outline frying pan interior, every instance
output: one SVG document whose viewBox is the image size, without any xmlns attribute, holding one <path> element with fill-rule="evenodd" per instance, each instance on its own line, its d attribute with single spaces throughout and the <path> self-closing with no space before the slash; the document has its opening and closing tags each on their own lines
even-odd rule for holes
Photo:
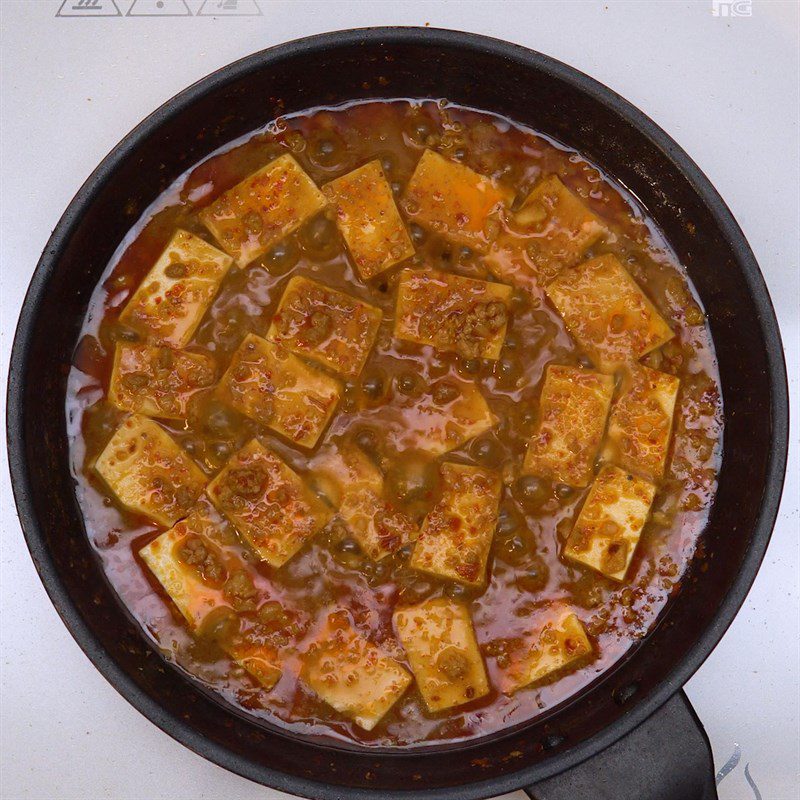
<svg viewBox="0 0 800 800">
<path fill-rule="evenodd" d="M 67 211 L 43 255 L 23 311 L 13 357 L 9 399 L 9 452 L 20 515 L 34 560 L 58 610 L 87 654 L 128 700 L 176 738 L 219 764 L 283 790 L 319 797 L 377 791 L 384 797 L 413 790 L 421 796 L 469 797 L 499 793 L 557 772 L 608 744 L 642 721 L 683 684 L 719 639 L 741 603 L 760 563 L 776 512 L 785 456 L 786 398 L 780 343 L 767 293 L 750 250 L 724 204 L 685 154 L 646 118 L 607 89 L 545 56 L 481 37 L 435 30 L 385 29 L 332 34 L 283 45 L 245 59 L 198 83 L 155 113 L 121 143 L 91 177 Z M 234 714 L 161 660 L 108 587 L 84 533 L 68 468 L 64 404 L 66 372 L 91 291 L 117 246 L 139 214 L 174 178 L 214 149 L 284 113 L 368 97 L 442 98 L 502 114 L 546 133 L 587 155 L 634 193 L 654 217 L 688 269 L 708 315 L 718 355 L 726 418 L 724 456 L 717 499 L 703 541 L 704 558 L 695 561 L 682 589 L 653 633 L 611 674 L 553 716 L 491 738 L 472 742 L 443 757 L 440 747 L 395 754 L 323 747 Z"/>
</svg>

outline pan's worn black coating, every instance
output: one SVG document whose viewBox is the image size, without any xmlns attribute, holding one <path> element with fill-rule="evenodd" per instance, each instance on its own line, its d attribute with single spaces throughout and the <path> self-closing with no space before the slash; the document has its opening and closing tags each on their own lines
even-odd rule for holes
<svg viewBox="0 0 800 800">
<path fill-rule="evenodd" d="M 657 716 L 653 714 L 676 694 L 721 638 L 744 599 L 764 555 L 778 509 L 788 442 L 788 399 L 781 341 L 769 297 L 751 249 L 723 201 L 689 157 L 658 127 L 620 97 L 584 75 L 541 54 L 485 37 L 440 30 L 385 28 L 339 32 L 296 41 L 258 53 L 216 72 L 164 105 L 123 140 L 88 179 L 62 217 L 38 264 L 21 315 L 12 354 L 7 422 L 10 465 L 19 515 L 31 554 L 52 601 L 76 640 L 101 672 L 135 707 L 180 742 L 228 769 L 284 791 L 319 798 L 479 798 L 531 786 L 600 753 L 640 724 L 680 726 L 676 739 L 699 733 L 692 714 L 674 714 L 676 699 Z M 586 155 L 634 193 L 657 221 L 689 272 L 706 309 L 719 360 L 726 420 L 724 452 L 717 497 L 703 541 L 705 558 L 690 569 L 681 590 L 651 634 L 612 671 L 553 715 L 467 744 L 380 751 L 319 744 L 266 726 L 233 711 L 162 660 L 112 592 L 85 536 L 68 467 L 64 407 L 66 375 L 89 296 L 116 247 L 142 210 L 179 174 L 213 150 L 284 112 L 367 97 L 441 98 L 502 114 L 546 133 Z M 668 793 L 655 786 L 651 798 L 709 796 L 703 776 Z M 634 787 L 644 768 L 657 773 L 652 749 L 618 773 Z M 699 738 L 701 754 L 685 767 L 708 771 L 708 751 Z M 559 797 L 551 780 L 540 787 L 543 799 Z M 621 782 L 616 798 L 634 797 Z"/>
</svg>

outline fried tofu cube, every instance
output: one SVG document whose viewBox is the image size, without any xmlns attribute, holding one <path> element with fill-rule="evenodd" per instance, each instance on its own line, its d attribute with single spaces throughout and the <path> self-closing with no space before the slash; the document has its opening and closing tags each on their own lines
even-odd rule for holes
<svg viewBox="0 0 800 800">
<path fill-rule="evenodd" d="M 546 293 L 562 317 L 568 330 L 602 372 L 613 372 L 623 364 L 637 360 L 647 353 L 669 341 L 674 335 L 653 304 L 615 256 L 603 255 L 562 271 L 546 288 Z"/>
<path fill-rule="evenodd" d="M 330 521 L 332 513 L 321 500 L 311 492 L 300 477 L 276 454 L 254 439 L 235 454 L 208 486 L 207 494 L 217 509 L 226 516 L 259 557 L 274 567 L 280 567 L 299 551 L 304 544 Z"/>
<path fill-rule="evenodd" d="M 219 289 L 221 283 L 232 263 L 231 258 L 199 237 L 179 228 L 121 313 L 118 320 L 145 334 L 156 343 L 182 349 L 188 344 Z"/>
<path fill-rule="evenodd" d="M 513 216 L 512 223 L 514 228 L 526 234 L 526 253 L 541 285 L 555 277 L 562 268 L 575 265 L 587 250 L 606 233 L 606 227 L 594 213 L 553 174 L 540 181 Z"/>
<path fill-rule="evenodd" d="M 304 656 L 300 675 L 303 680 L 323 701 L 367 731 L 373 729 L 405 692 L 412 680 L 411 676 L 403 666 L 357 632 L 348 621 L 341 619 L 342 612 L 333 613 L 319 639 Z"/>
<path fill-rule="evenodd" d="M 359 375 L 373 347 L 382 317 L 381 310 L 356 298 L 304 277 L 295 275 L 288 283 L 266 336 L 268 340 L 278 343 L 298 355 L 306 357 L 344 376 L 353 378 Z"/>
<path fill-rule="evenodd" d="M 251 642 L 243 641 L 230 644 L 225 648 L 231 658 L 246 670 L 249 675 L 268 691 L 272 689 L 281 677 L 282 671 L 275 663 L 276 655 L 270 648 Z"/>
<path fill-rule="evenodd" d="M 582 624 L 575 613 L 568 609 L 563 609 L 558 613 L 547 620 L 521 656 L 515 657 L 511 665 L 505 672 L 506 691 L 510 693 L 534 683 L 553 677 L 570 667 L 575 667 L 593 653 L 593 648 Z"/>
<path fill-rule="evenodd" d="M 401 275 L 398 291 L 394 335 L 399 339 L 432 346 L 441 351 L 455 352 L 467 358 L 498 359 L 504 342 L 509 314 L 508 307 L 512 290 L 509 286 L 459 276 L 434 270 L 418 270 L 404 269 Z"/>
<path fill-rule="evenodd" d="M 643 528 L 647 520 L 656 489 L 653 484 L 612 465 L 606 465 L 599 472 L 562 551 L 563 557 L 587 566 L 617 581 L 623 581 L 627 572 Z"/>
<path fill-rule="evenodd" d="M 395 628 L 406 653 L 420 692 L 429 711 L 436 712 L 465 704 L 489 694 L 489 686 L 484 664 L 476 639 L 468 608 L 464 604 L 443 598 L 426 601 L 416 606 L 395 610 L 393 617 Z"/>
<path fill-rule="evenodd" d="M 210 613 L 216 609 L 228 605 L 224 598 L 222 589 L 231 571 L 238 567 L 217 540 L 214 523 L 200 506 L 195 508 L 188 516 L 139 550 L 139 554 L 186 620 L 193 631 L 199 629 Z"/>
<path fill-rule="evenodd" d="M 379 468 L 361 449 L 347 441 L 326 446 L 314 457 L 310 464 L 315 484 L 331 505 L 338 508 L 342 503 L 347 492 L 354 487 L 362 488 L 377 495 L 382 494 L 384 489 L 384 478 Z"/>
<path fill-rule="evenodd" d="M 492 238 L 489 222 L 507 196 L 491 178 L 479 174 L 462 164 L 451 161 L 431 150 L 425 150 L 418 163 L 407 187 L 404 198 L 404 207 L 410 218 L 421 225 L 457 243 L 469 246 L 480 252 L 485 252 Z"/>
<path fill-rule="evenodd" d="M 386 433 L 389 443 L 398 450 L 420 450 L 437 456 L 461 446 L 471 439 L 494 427 L 498 420 L 489 407 L 487 401 L 473 382 L 452 378 L 447 378 L 438 381 L 431 386 L 428 392 L 417 398 L 409 399 L 396 406 L 387 407 L 385 411 Z"/>
<path fill-rule="evenodd" d="M 327 199 L 291 155 L 286 154 L 277 158 L 224 193 L 199 213 L 200 220 L 210 231 L 225 251 L 235 258 L 238 265 L 243 267 L 266 252 L 327 206 Z"/>
<path fill-rule="evenodd" d="M 674 413 L 680 382 L 677 377 L 639 365 L 632 365 L 623 378 L 621 393 L 614 405 L 610 417 L 606 444 L 603 455 L 605 459 L 655 482 L 663 477 L 670 444 Z"/>
<path fill-rule="evenodd" d="M 148 517 L 166 527 L 171 527 L 192 508 L 208 481 L 202 470 L 162 427 L 149 418 L 134 414 L 124 420 L 97 459 L 95 469 L 123 505 L 130 510 Z"/>
<path fill-rule="evenodd" d="M 418 527 L 409 516 L 386 501 L 383 475 L 371 460 L 359 449 L 349 444 L 344 444 L 320 453 L 312 465 L 316 481 L 333 506 L 338 509 L 339 517 L 362 549 L 372 560 L 377 561 L 394 552 L 418 536 Z"/>
<path fill-rule="evenodd" d="M 202 635 L 202 629 L 216 614 L 227 613 L 233 617 L 234 613 L 226 597 L 226 582 L 235 571 L 243 568 L 241 560 L 230 555 L 219 545 L 218 526 L 223 527 L 226 523 L 209 515 L 210 508 L 200 505 L 186 518 L 141 549 L 139 554 L 188 623 L 191 630 Z M 275 665 L 275 654 L 252 642 L 236 640 L 223 645 L 230 656 L 243 667 L 267 690 L 273 687 L 281 675 L 281 669 Z"/>
<path fill-rule="evenodd" d="M 529 443 L 523 467 L 523 473 L 535 475 L 574 487 L 586 487 L 594 478 L 594 462 L 601 445 L 614 389 L 614 380 L 612 376 L 575 367 L 550 364 L 547 368 L 541 395 L 537 428 Z"/>
<path fill-rule="evenodd" d="M 477 587 L 485 585 L 487 560 L 497 524 L 501 485 L 500 475 L 481 468 L 455 463 L 443 463 L 440 468 L 443 489 L 441 498 L 427 516 L 409 563 L 411 567 L 445 579 Z"/>
<path fill-rule="evenodd" d="M 414 248 L 394 200 L 392 190 L 383 173 L 379 160 L 374 160 L 353 171 L 326 184 L 321 190 L 335 207 L 337 225 L 362 280 L 366 281 L 398 263 L 414 255 Z"/>
<path fill-rule="evenodd" d="M 170 419 L 186 419 L 189 401 L 197 392 L 209 387 L 214 383 L 216 372 L 215 360 L 209 354 L 192 352 L 142 344 L 117 343 L 108 393 L 109 402 L 120 410 L 135 412 L 146 416 Z"/>
<path fill-rule="evenodd" d="M 240 413 L 271 429 L 296 444 L 309 448 L 314 446 L 330 420 L 338 403 L 342 389 L 340 382 L 323 371 L 314 368 L 281 346 L 261 338 L 254 334 L 248 334 L 234 354 L 230 363 L 217 388 L 217 394 L 221 401 Z"/>
</svg>

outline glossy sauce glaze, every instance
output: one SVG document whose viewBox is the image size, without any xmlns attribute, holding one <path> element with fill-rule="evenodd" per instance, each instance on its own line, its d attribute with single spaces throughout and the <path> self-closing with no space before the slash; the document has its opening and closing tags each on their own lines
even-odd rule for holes
<svg viewBox="0 0 800 800">
<path fill-rule="evenodd" d="M 294 731 L 381 746 L 464 739 L 500 730 L 549 710 L 589 684 L 646 634 L 670 598 L 695 552 L 715 493 L 722 434 L 721 399 L 712 343 L 701 309 L 681 267 L 644 210 L 622 188 L 579 154 L 509 120 L 443 103 L 396 100 L 314 110 L 278 120 L 193 167 L 143 215 L 119 249 L 92 298 L 72 366 L 66 407 L 74 474 L 88 534 L 117 593 L 168 659 L 245 711 Z M 232 266 L 188 350 L 212 356 L 220 375 L 248 332 L 265 336 L 290 277 L 304 275 L 381 308 L 383 315 L 375 345 L 360 376 L 344 378 L 344 392 L 332 422 L 312 452 L 292 445 L 256 422 L 235 413 L 203 386 L 187 400 L 186 418 L 160 421 L 211 479 L 244 444 L 257 435 L 314 487 L 315 458 L 328 443 L 352 442 L 382 469 L 391 502 L 420 524 L 440 494 L 437 460 L 420 447 L 420 415 L 447 406 L 447 393 L 474 383 L 485 397 L 498 424 L 445 456 L 447 460 L 487 467 L 502 476 L 502 495 L 485 590 L 435 578 L 409 567 L 412 544 L 378 561 L 370 560 L 335 519 L 278 570 L 257 559 L 233 534 L 222 547 L 244 563 L 258 600 L 242 604 L 241 623 L 247 634 L 281 653 L 282 677 L 268 693 L 207 636 L 193 636 L 138 552 L 166 528 L 121 508 L 92 466 L 125 415 L 107 401 L 115 344 L 138 339 L 118 315 L 178 227 L 216 244 L 197 214 L 220 194 L 277 157 L 289 151 L 319 187 L 377 157 L 406 221 L 415 252 L 412 258 L 364 283 L 353 267 L 330 211 L 321 212 L 246 267 Z M 415 206 L 400 199 L 425 147 L 494 179 L 516 209 L 542 177 L 556 174 L 611 231 L 585 253 L 585 258 L 614 253 L 650 298 L 677 336 L 642 359 L 643 364 L 681 378 L 670 457 L 625 581 L 620 583 L 558 557 L 588 491 L 520 474 L 528 442 L 535 431 L 544 372 L 548 363 L 592 367 L 526 266 L 526 255 L 505 218 L 488 235 L 509 246 L 492 249 L 493 271 L 476 249 L 447 240 L 413 221 Z M 318 638 L 331 613 L 344 610 L 358 631 L 402 663 L 407 663 L 392 626 L 393 609 L 439 596 L 468 602 L 491 687 L 488 695 L 446 712 L 429 713 L 413 685 L 370 733 L 320 701 L 298 677 L 302 653 Z M 508 329 L 497 361 L 440 351 L 393 337 L 398 282 L 402 267 L 424 266 L 458 275 L 513 284 Z M 594 654 L 573 669 L 507 695 L 501 689 L 509 660 L 553 608 L 565 604 L 574 610 L 589 634 Z"/>
</svg>

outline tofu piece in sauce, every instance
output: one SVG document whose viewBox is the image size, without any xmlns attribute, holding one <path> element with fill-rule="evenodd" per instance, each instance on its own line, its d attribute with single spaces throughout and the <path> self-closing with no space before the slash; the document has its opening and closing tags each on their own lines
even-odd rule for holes
<svg viewBox="0 0 800 800">
<path fill-rule="evenodd" d="M 355 630 L 341 611 L 331 614 L 321 635 L 304 656 L 300 675 L 302 680 L 326 703 L 367 731 L 372 730 L 402 696 L 413 679 L 405 668 Z"/>
<path fill-rule="evenodd" d="M 523 466 L 523 472 L 575 487 L 586 487 L 594 478 L 594 463 L 601 446 L 614 388 L 613 376 L 575 367 L 555 365 L 547 367 L 539 405 L 539 417 L 536 431 L 529 443 Z"/>
<path fill-rule="evenodd" d="M 341 383 L 330 375 L 311 366 L 281 346 L 249 333 L 232 357 L 228 368 L 220 381 L 216 391 L 220 400 L 233 409 L 280 434 L 293 443 L 308 448 L 314 447 L 336 409 L 342 390 Z"/>
<path fill-rule="evenodd" d="M 502 485 L 499 475 L 483 468 L 447 462 L 441 465 L 440 471 L 443 488 L 442 497 L 426 517 L 409 563 L 411 567 L 434 575 L 443 579 L 455 581 L 478 588 L 486 583 L 487 562 L 498 519 L 498 509 Z"/>
<path fill-rule="evenodd" d="M 207 488 L 207 494 L 217 509 L 226 516 L 259 557 L 275 568 L 279 568 L 297 553 L 303 545 L 330 521 L 332 513 L 295 472 L 275 453 L 254 439 L 233 455 Z"/>
<path fill-rule="evenodd" d="M 190 515 L 141 549 L 139 554 L 188 623 L 190 630 L 201 635 L 204 627 L 218 613 L 234 614 L 229 587 L 245 569 L 244 563 L 225 549 L 223 531 L 227 525 L 207 503 L 201 502 Z M 235 641 L 218 642 L 234 660 L 247 670 L 265 689 L 270 690 L 281 677 L 281 669 L 276 665 L 277 655 L 263 646 L 237 637 Z"/>
<path fill-rule="evenodd" d="M 397 450 L 420 450 L 437 456 L 457 448 L 495 426 L 498 421 L 481 392 L 473 382 L 449 377 L 435 382 L 420 396 L 404 400 L 387 408 L 379 420 L 389 443 Z"/>
<path fill-rule="evenodd" d="M 502 284 L 467 278 L 431 269 L 421 270 L 406 269 L 402 272 L 398 289 L 394 334 L 399 339 L 432 346 L 440 351 L 455 352 L 467 358 L 498 359 L 504 342 L 509 315 L 508 306 L 512 291 L 511 287 Z"/>
<path fill-rule="evenodd" d="M 227 253 L 234 257 L 238 266 L 243 267 L 263 254 L 327 206 L 327 199 L 291 155 L 286 154 L 277 158 L 221 195 L 199 214 L 200 219 Z"/>
<path fill-rule="evenodd" d="M 132 511 L 144 515 L 167 528 L 189 512 L 204 489 L 207 479 L 202 470 L 169 434 L 155 421 L 134 413 L 123 421 L 95 462 L 95 469 L 123 505 Z"/>
<path fill-rule="evenodd" d="M 546 288 L 547 295 L 563 319 L 568 331 L 589 356 L 599 371 L 611 373 L 626 363 L 633 362 L 669 341 L 674 335 L 653 304 L 615 256 L 606 254 L 563 270 Z"/>
<path fill-rule="evenodd" d="M 377 561 L 397 551 L 401 547 L 418 537 L 418 527 L 410 517 L 387 501 L 383 475 L 369 457 L 353 445 L 346 443 L 326 449 L 318 455 L 311 466 L 316 480 L 333 506 L 338 509 L 339 518 L 370 559 Z"/>
<path fill-rule="evenodd" d="M 269 692 L 282 677 L 282 670 L 272 662 L 277 661 L 276 654 L 268 648 L 253 642 L 246 641 L 232 643 L 226 647 L 226 651 L 232 659 L 245 669 L 250 676 Z"/>
<path fill-rule="evenodd" d="M 383 173 L 379 160 L 373 160 L 355 170 L 328 183 L 321 189 L 335 208 L 337 225 L 361 279 L 367 281 L 398 263 L 414 255 L 414 248 L 394 200 L 392 190 Z"/>
<path fill-rule="evenodd" d="M 434 151 L 425 149 L 406 188 L 403 204 L 404 209 L 412 220 L 452 241 L 474 248 L 477 252 L 486 252 L 492 238 L 490 220 L 507 198 L 507 194 L 490 178 L 475 172 L 467 166 L 447 159 Z"/>
<path fill-rule="evenodd" d="M 563 557 L 591 568 L 617 581 L 624 581 L 643 528 L 647 520 L 656 489 L 653 484 L 612 465 L 606 465 L 599 471 L 562 551 Z"/>
<path fill-rule="evenodd" d="M 471 702 L 490 693 L 484 663 L 476 640 L 470 615 L 466 605 L 444 598 L 426 600 L 419 605 L 395 610 L 393 620 L 397 634 L 405 650 L 418 687 L 429 712 L 437 712 Z"/>
<path fill-rule="evenodd" d="M 556 175 L 550 175 L 539 182 L 517 211 L 513 214 L 512 223 L 513 227 L 526 235 L 526 255 L 541 286 L 555 278 L 562 268 L 574 266 L 583 256 L 586 251 L 606 233 L 606 227 L 584 202 L 569 190 Z"/>
<path fill-rule="evenodd" d="M 188 344 L 217 293 L 221 283 L 232 264 L 232 258 L 190 232 L 178 229 L 158 259 L 121 312 L 119 321 L 146 335 L 154 343 L 181 349 Z"/>
<path fill-rule="evenodd" d="M 373 347 L 382 317 L 381 310 L 352 296 L 305 277 L 295 276 L 287 284 L 266 336 L 268 340 L 278 343 L 294 353 L 308 358 L 346 377 L 358 377 Z"/>
<path fill-rule="evenodd" d="M 206 516 L 201 512 L 193 511 L 189 516 L 177 522 L 174 526 L 139 550 L 140 555 L 188 623 L 192 630 L 197 630 L 212 611 L 228 605 L 223 595 L 223 587 L 232 569 L 230 558 L 214 539 L 214 531 Z"/>
<path fill-rule="evenodd" d="M 504 672 L 505 691 L 509 693 L 553 677 L 571 667 L 575 667 L 593 653 L 593 647 L 580 620 L 575 613 L 568 609 L 564 609 L 547 620 L 520 656 L 515 657 L 511 664 Z"/>
<path fill-rule="evenodd" d="M 189 402 L 196 393 L 213 385 L 216 374 L 215 359 L 210 354 L 132 343 L 117 343 L 108 392 L 109 403 L 120 409 L 158 418 L 173 419 L 187 418 Z"/>
<path fill-rule="evenodd" d="M 639 365 L 632 365 L 623 378 L 620 396 L 613 406 L 609 422 L 607 441 L 603 453 L 605 459 L 653 481 L 660 480 L 664 475 L 671 438 L 674 413 L 680 382 L 677 377 Z"/>
</svg>

